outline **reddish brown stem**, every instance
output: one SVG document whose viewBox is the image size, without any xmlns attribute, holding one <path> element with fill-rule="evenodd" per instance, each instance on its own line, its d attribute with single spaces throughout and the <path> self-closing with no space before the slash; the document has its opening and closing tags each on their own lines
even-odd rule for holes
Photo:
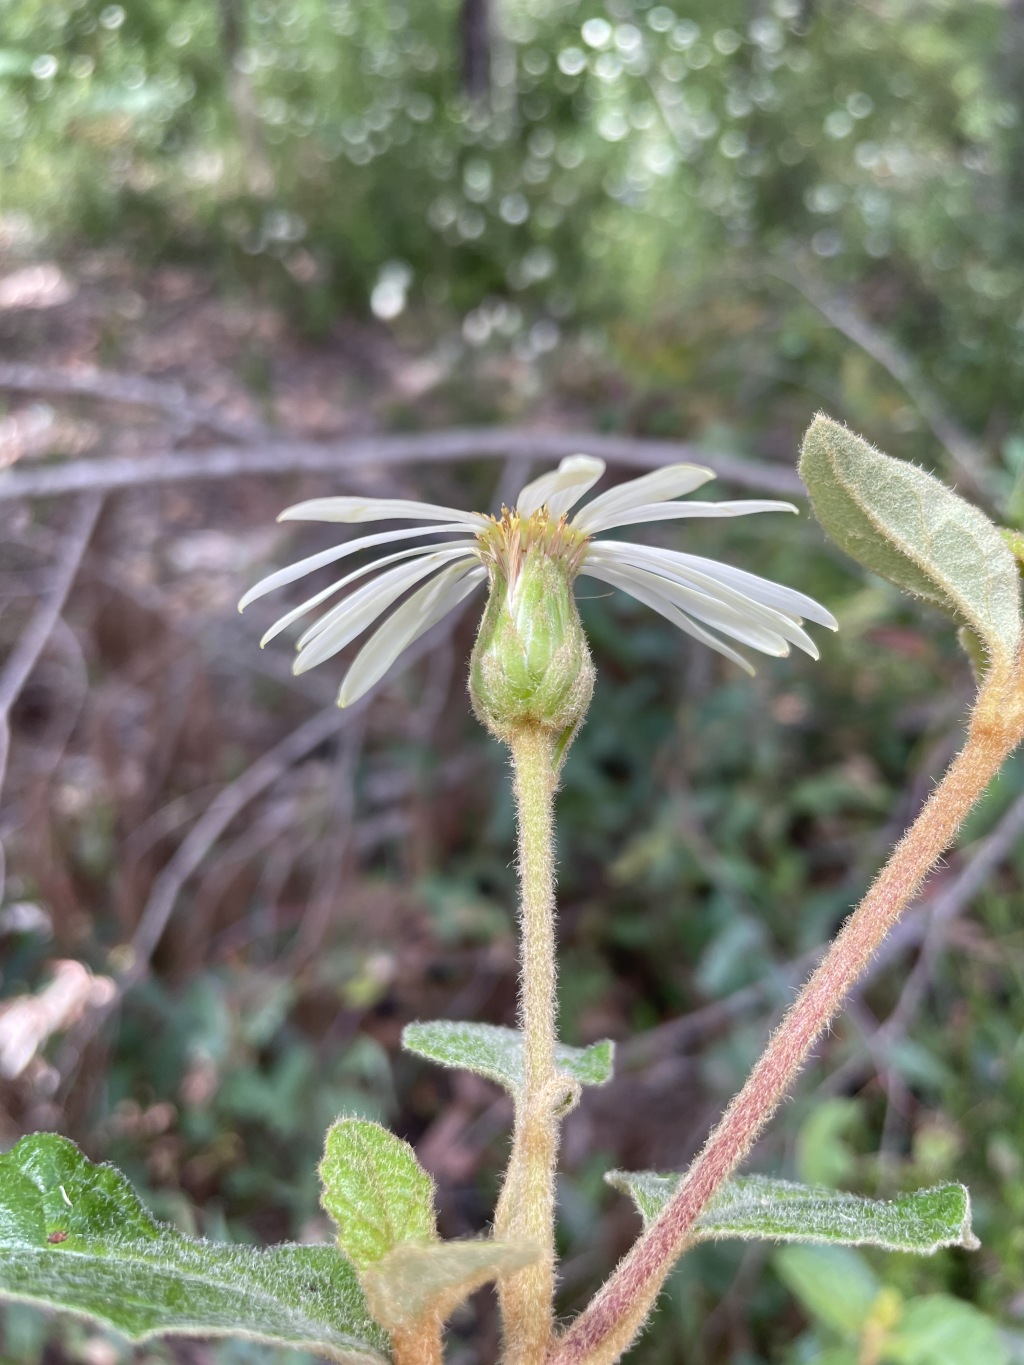
<svg viewBox="0 0 1024 1365">
<path fill-rule="evenodd" d="M 812 1047 L 908 902 L 912 899 L 1007 756 L 1024 736 L 1024 699 L 1021 694 L 1021 667 L 994 671 L 979 694 L 967 742 L 820 964 L 783 1020 L 746 1083 L 717 1125 L 669 1205 L 620 1263 L 598 1295 L 552 1347 L 546 1365 L 610 1365 L 619 1359 L 643 1324 L 668 1273 L 685 1248 L 691 1230 L 714 1193 L 741 1162 L 786 1093 Z"/>
</svg>

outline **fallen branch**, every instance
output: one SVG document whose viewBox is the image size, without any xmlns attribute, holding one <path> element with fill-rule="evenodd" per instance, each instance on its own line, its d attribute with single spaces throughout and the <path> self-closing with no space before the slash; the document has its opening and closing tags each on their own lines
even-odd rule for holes
<svg viewBox="0 0 1024 1365">
<path fill-rule="evenodd" d="M 65 537 L 61 557 L 54 570 L 49 588 L 9 656 L 0 675 L 0 791 L 5 777 L 10 740 L 10 711 L 32 673 L 60 617 L 96 524 L 103 500 L 98 492 L 90 491 L 83 497 Z"/>
<path fill-rule="evenodd" d="M 79 370 L 3 362 L 0 366 L 0 390 L 31 393 L 51 397 L 88 397 L 99 401 L 154 409 L 163 413 L 170 419 L 179 438 L 204 427 L 213 433 L 229 440 L 253 441 L 268 437 L 268 428 L 258 422 L 230 418 L 217 409 L 192 400 L 182 386 L 172 381 L 157 381 L 143 377 L 87 369 Z"/>
<path fill-rule="evenodd" d="M 539 460 L 554 460 L 581 450 L 627 468 L 651 469 L 673 462 L 693 462 L 713 468 L 721 479 L 737 486 L 789 496 L 802 495 L 804 489 L 794 469 L 709 452 L 690 443 L 605 435 L 494 427 L 446 429 L 439 432 L 351 438 L 327 444 L 289 440 L 261 443 L 250 448 L 218 447 L 195 453 L 164 452 L 142 459 L 81 460 L 43 468 L 12 470 L 0 475 L 0 501 L 67 495 L 87 491 L 104 491 L 196 480 L 222 479 L 259 474 L 283 475 L 299 472 L 321 472 L 344 476 L 346 490 L 351 490 L 355 479 L 380 466 L 518 456 Z"/>
<path fill-rule="evenodd" d="M 151 957 L 165 930 L 179 896 L 189 878 L 197 871 L 219 838 L 240 812 L 295 764 L 339 732 L 347 718 L 332 705 L 317 713 L 298 727 L 217 794 L 157 877 L 131 940 L 127 971 L 118 983 L 122 990 L 147 975 Z"/>
</svg>

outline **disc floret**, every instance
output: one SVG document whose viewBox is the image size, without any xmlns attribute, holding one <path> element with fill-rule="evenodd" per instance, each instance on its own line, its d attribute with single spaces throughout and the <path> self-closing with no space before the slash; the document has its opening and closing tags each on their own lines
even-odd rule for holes
<svg viewBox="0 0 1024 1365">
<path fill-rule="evenodd" d="M 585 557 L 589 536 L 571 526 L 566 516 L 553 517 L 546 506 L 526 517 L 503 505 L 500 518 L 490 517 L 487 525 L 478 535 L 480 558 L 491 573 L 498 572 L 513 591 L 527 556 L 534 550 L 563 565 L 571 583 L 576 576 Z"/>
</svg>

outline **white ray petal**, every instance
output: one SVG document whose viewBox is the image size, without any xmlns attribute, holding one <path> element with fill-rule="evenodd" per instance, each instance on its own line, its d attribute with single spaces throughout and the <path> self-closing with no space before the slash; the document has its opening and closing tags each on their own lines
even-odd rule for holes
<svg viewBox="0 0 1024 1365">
<path fill-rule="evenodd" d="M 587 561 L 580 571 L 580 575 L 595 578 L 621 590 L 656 611 L 678 628 L 732 660 L 750 674 L 754 675 L 755 669 L 745 657 L 709 632 L 704 630 L 660 594 L 650 590 L 645 584 L 637 582 L 626 573 L 602 566 L 593 566 Z"/>
<path fill-rule="evenodd" d="M 613 512 L 617 514 L 633 507 L 643 506 L 678 497 L 693 491 L 715 477 L 713 470 L 690 464 L 674 464 L 622 483 L 601 494 L 579 512 L 573 520 L 574 527 L 587 533 L 595 529 L 591 522 Z"/>
<path fill-rule="evenodd" d="M 407 564 L 401 564 L 384 573 L 347 598 L 301 638 L 298 645 L 299 653 L 293 664 L 293 672 L 300 674 L 333 656 L 371 625 L 393 602 L 423 577 L 455 558 L 468 558 L 470 553 L 463 549 L 436 551 Z"/>
<path fill-rule="evenodd" d="M 745 602 L 739 606 L 685 584 L 635 564 L 611 564 L 599 559 L 594 561 L 600 569 L 613 568 L 660 595 L 682 612 L 761 652 L 782 659 L 789 653 L 789 641 L 818 658 L 814 642 L 790 619 L 777 614 L 769 618 L 763 617 L 757 603 Z"/>
<path fill-rule="evenodd" d="M 752 622 L 756 622 L 794 644 L 815 659 L 819 657 L 817 646 L 800 624 L 800 619 L 764 603 L 708 574 L 689 568 L 675 551 L 624 542 L 599 541 L 591 543 L 590 552 L 603 561 L 610 559 L 613 563 L 632 564 L 660 575 L 686 588 L 696 591 L 706 598 L 714 599 Z"/>
<path fill-rule="evenodd" d="M 362 648 L 348 671 L 338 695 L 338 706 L 346 707 L 357 700 L 380 680 L 404 650 L 447 615 L 487 577 L 486 570 L 481 566 L 470 567 L 457 563 L 445 570 L 415 593 L 378 628 Z"/>
<path fill-rule="evenodd" d="M 566 513 L 600 478 L 606 466 L 602 460 L 584 455 L 573 455 L 562 460 L 557 469 L 530 482 L 521 489 L 516 499 L 516 509 L 522 518 L 529 517 L 546 504 L 552 518 L 557 519 Z"/>
<path fill-rule="evenodd" d="M 764 610 L 753 603 L 744 603 L 738 607 L 634 563 L 628 562 L 612 565 L 617 571 L 662 596 L 683 612 L 764 653 L 779 657 L 787 656 L 790 651 L 783 625 L 792 628 L 795 624 L 778 616 L 769 620 L 760 615 Z M 598 557 L 595 561 L 599 567 L 607 567 L 606 561 Z M 814 650 L 813 642 L 807 640 L 807 644 Z"/>
<path fill-rule="evenodd" d="M 619 511 L 611 510 L 579 526 L 579 518 L 574 519 L 574 526 L 590 535 L 620 526 L 675 519 L 732 517 L 762 512 L 783 511 L 797 513 L 798 509 L 790 503 L 772 500 L 738 500 L 715 502 L 660 502 L 642 505 Z"/>
<path fill-rule="evenodd" d="M 703 574 L 756 600 L 785 613 L 826 627 L 834 631 L 838 629 L 838 623 L 833 615 L 817 601 L 798 591 L 727 564 L 687 553 L 672 550 L 664 552 L 694 571 Z M 602 542 L 603 549 L 613 542 Z"/>
<path fill-rule="evenodd" d="M 476 530 L 486 525 L 488 520 L 483 514 L 422 502 L 399 499 L 365 498 L 350 496 L 340 496 L 308 500 L 288 508 L 278 515 L 278 521 L 305 520 L 336 522 L 363 522 L 388 519 L 456 522 L 460 529 Z"/>
<path fill-rule="evenodd" d="M 296 649 L 301 652 L 319 635 L 332 628 L 339 619 L 345 619 L 350 611 L 372 595 L 381 580 L 391 580 L 392 574 L 383 574 L 365 587 L 347 597 L 311 624 L 296 642 Z M 407 553 L 400 552 L 366 566 L 366 571 L 372 571 L 402 559 L 431 559 L 445 551 L 429 547 L 418 547 Z M 455 546 L 456 556 L 470 554 L 475 547 L 475 542 L 463 542 L 463 547 Z M 393 570 L 398 582 L 402 571 Z M 349 580 L 362 576 L 358 570 Z"/>
<path fill-rule="evenodd" d="M 467 558 L 478 559 L 475 540 L 459 546 L 447 547 L 439 550 L 420 547 L 414 564 L 400 566 L 373 580 L 363 588 L 348 596 L 309 626 L 296 642 L 296 649 L 301 653 L 326 631 L 332 630 L 340 623 L 344 625 L 352 611 L 361 611 L 364 603 L 371 600 L 384 580 L 398 584 L 405 577 L 409 579 L 406 586 L 417 581 L 426 573 L 454 559 Z M 417 571 L 417 564 L 428 563 L 430 568 Z M 372 569 L 379 567 L 380 563 L 368 566 Z"/>
<path fill-rule="evenodd" d="M 435 526 L 405 528 L 359 537 L 302 559 L 269 574 L 247 591 L 240 601 L 238 609 L 242 611 L 254 601 L 270 592 L 320 568 L 365 549 L 392 542 L 422 536 L 427 536 L 466 531 L 466 525 L 462 522 Z"/>
<path fill-rule="evenodd" d="M 397 562 L 438 552 L 437 547 L 427 545 L 405 550 L 372 561 L 326 587 L 288 612 L 274 623 L 263 636 L 260 642 L 261 649 L 295 621 L 333 595 L 365 575 Z M 475 551 L 477 542 L 473 540 L 463 540 L 446 545 L 445 549 L 460 548 L 469 554 Z M 310 640 L 324 628 L 324 619 L 313 625 L 302 639 Z"/>
</svg>

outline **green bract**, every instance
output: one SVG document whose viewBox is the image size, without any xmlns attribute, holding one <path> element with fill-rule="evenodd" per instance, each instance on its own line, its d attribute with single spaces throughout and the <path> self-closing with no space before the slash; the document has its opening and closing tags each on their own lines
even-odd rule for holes
<svg viewBox="0 0 1024 1365">
<path fill-rule="evenodd" d="M 431 1316 L 443 1321 L 472 1293 L 485 1285 L 533 1264 L 541 1257 L 542 1248 L 534 1243 L 501 1241 L 487 1239 L 425 1243 L 406 1242 L 398 1244 L 379 1261 L 365 1270 L 361 1280 L 368 1304 L 376 1320 L 391 1332 L 401 1332 Z"/>
<path fill-rule="evenodd" d="M 354 1117 L 337 1121 L 328 1132 L 321 1170 L 324 1207 L 338 1226 L 338 1245 L 355 1268 L 373 1318 L 391 1333 L 439 1331 L 441 1323 L 472 1291 L 537 1261 L 541 1248 L 531 1243 L 488 1240 L 442 1242 L 438 1238 L 433 1207 L 434 1184 L 407 1143 L 374 1122 Z"/>
</svg>

